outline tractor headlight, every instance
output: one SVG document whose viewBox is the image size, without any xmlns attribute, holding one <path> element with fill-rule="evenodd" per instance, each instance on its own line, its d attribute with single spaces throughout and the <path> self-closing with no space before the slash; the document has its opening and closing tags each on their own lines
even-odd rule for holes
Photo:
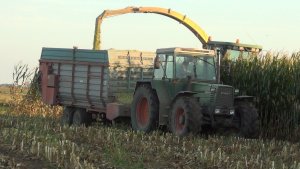
<svg viewBox="0 0 300 169">
<path fill-rule="evenodd" d="M 234 109 L 231 109 L 230 111 L 230 115 L 234 115 L 235 112 Z"/>
<path fill-rule="evenodd" d="M 215 114 L 220 114 L 221 113 L 220 109 L 215 109 Z"/>
</svg>

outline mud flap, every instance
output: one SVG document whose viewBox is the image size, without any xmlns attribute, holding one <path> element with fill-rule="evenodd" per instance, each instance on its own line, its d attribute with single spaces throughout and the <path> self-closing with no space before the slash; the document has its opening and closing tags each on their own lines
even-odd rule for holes
<svg viewBox="0 0 300 169">
<path fill-rule="evenodd" d="M 113 120 L 119 117 L 130 117 L 130 113 L 129 108 L 122 104 L 116 103 L 108 103 L 106 106 L 106 118 L 109 120 Z"/>
</svg>

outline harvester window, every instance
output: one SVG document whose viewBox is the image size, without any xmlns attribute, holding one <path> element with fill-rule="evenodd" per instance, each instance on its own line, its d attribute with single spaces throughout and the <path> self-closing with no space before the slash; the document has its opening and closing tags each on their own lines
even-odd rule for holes
<svg viewBox="0 0 300 169">
<path fill-rule="evenodd" d="M 236 61 L 238 59 L 245 59 L 250 57 L 254 55 L 254 53 L 246 51 L 231 50 L 227 50 L 226 56 L 229 57 L 227 58 L 233 61 Z"/>
</svg>

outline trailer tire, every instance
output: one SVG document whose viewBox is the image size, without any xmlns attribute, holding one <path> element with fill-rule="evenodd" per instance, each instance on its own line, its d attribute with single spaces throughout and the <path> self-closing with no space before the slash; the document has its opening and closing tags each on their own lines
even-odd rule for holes
<svg viewBox="0 0 300 169">
<path fill-rule="evenodd" d="M 140 85 L 136 90 L 133 99 L 131 107 L 131 124 L 133 129 L 138 131 L 149 132 L 156 129 L 158 125 L 158 103 L 159 105 L 158 100 L 156 94 L 149 85 Z"/>
<path fill-rule="evenodd" d="M 178 97 L 172 105 L 172 108 L 169 117 L 169 128 L 172 133 L 178 136 L 184 136 L 188 134 L 190 132 L 197 134 L 201 132 L 202 126 L 203 115 L 201 109 L 198 102 L 193 98 L 192 97 L 180 96 L 182 97 Z"/>
<path fill-rule="evenodd" d="M 236 118 L 238 123 L 237 125 L 239 130 L 238 135 L 247 138 L 258 138 L 259 136 L 259 121 L 257 109 L 254 107 L 252 103 L 248 102 L 240 102 L 236 104 L 235 109 L 235 114 L 234 118 Z"/>
<path fill-rule="evenodd" d="M 61 125 L 65 125 L 68 126 L 72 125 L 73 121 L 74 109 L 73 107 L 64 107 L 63 113 L 61 117 Z"/>
<path fill-rule="evenodd" d="M 91 122 L 90 118 L 91 114 L 84 109 L 80 108 L 77 108 L 74 113 L 73 118 L 73 123 L 71 123 L 75 126 L 79 126 L 84 125 L 86 126 L 89 125 L 90 121 Z"/>
</svg>

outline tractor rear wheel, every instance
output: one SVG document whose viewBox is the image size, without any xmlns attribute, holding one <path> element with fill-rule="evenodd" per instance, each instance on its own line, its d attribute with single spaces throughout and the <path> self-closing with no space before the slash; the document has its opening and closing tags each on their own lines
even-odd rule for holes
<svg viewBox="0 0 300 169">
<path fill-rule="evenodd" d="M 157 128 L 158 124 L 158 101 L 157 97 L 155 93 L 150 86 L 146 85 L 141 85 L 136 89 L 131 107 L 131 124 L 133 129 L 136 130 L 140 131 L 149 132 Z"/>
<path fill-rule="evenodd" d="M 238 129 L 239 130 L 238 135 L 246 138 L 258 138 L 259 134 L 259 122 L 257 109 L 254 107 L 252 103 L 248 102 L 240 102 L 236 104 L 235 109 L 235 117 L 234 117 L 238 123 L 237 125 Z"/>
<path fill-rule="evenodd" d="M 201 108 L 198 103 L 194 98 L 188 97 L 180 97 L 175 100 L 175 101 L 172 106 L 171 114 L 169 116 L 169 127 L 172 133 L 173 133 L 178 136 L 184 136 L 188 134 L 190 132 L 197 133 L 201 132 L 202 118 L 203 114 L 202 116 Z"/>
<path fill-rule="evenodd" d="M 84 109 L 80 108 L 77 108 L 74 113 L 73 118 L 73 125 L 78 126 L 85 124 L 83 125 L 87 126 L 91 121 L 91 114 Z"/>
<path fill-rule="evenodd" d="M 64 107 L 63 113 L 61 117 L 61 125 L 65 125 L 69 126 L 72 125 L 73 120 L 74 108 L 72 107 Z"/>
</svg>

